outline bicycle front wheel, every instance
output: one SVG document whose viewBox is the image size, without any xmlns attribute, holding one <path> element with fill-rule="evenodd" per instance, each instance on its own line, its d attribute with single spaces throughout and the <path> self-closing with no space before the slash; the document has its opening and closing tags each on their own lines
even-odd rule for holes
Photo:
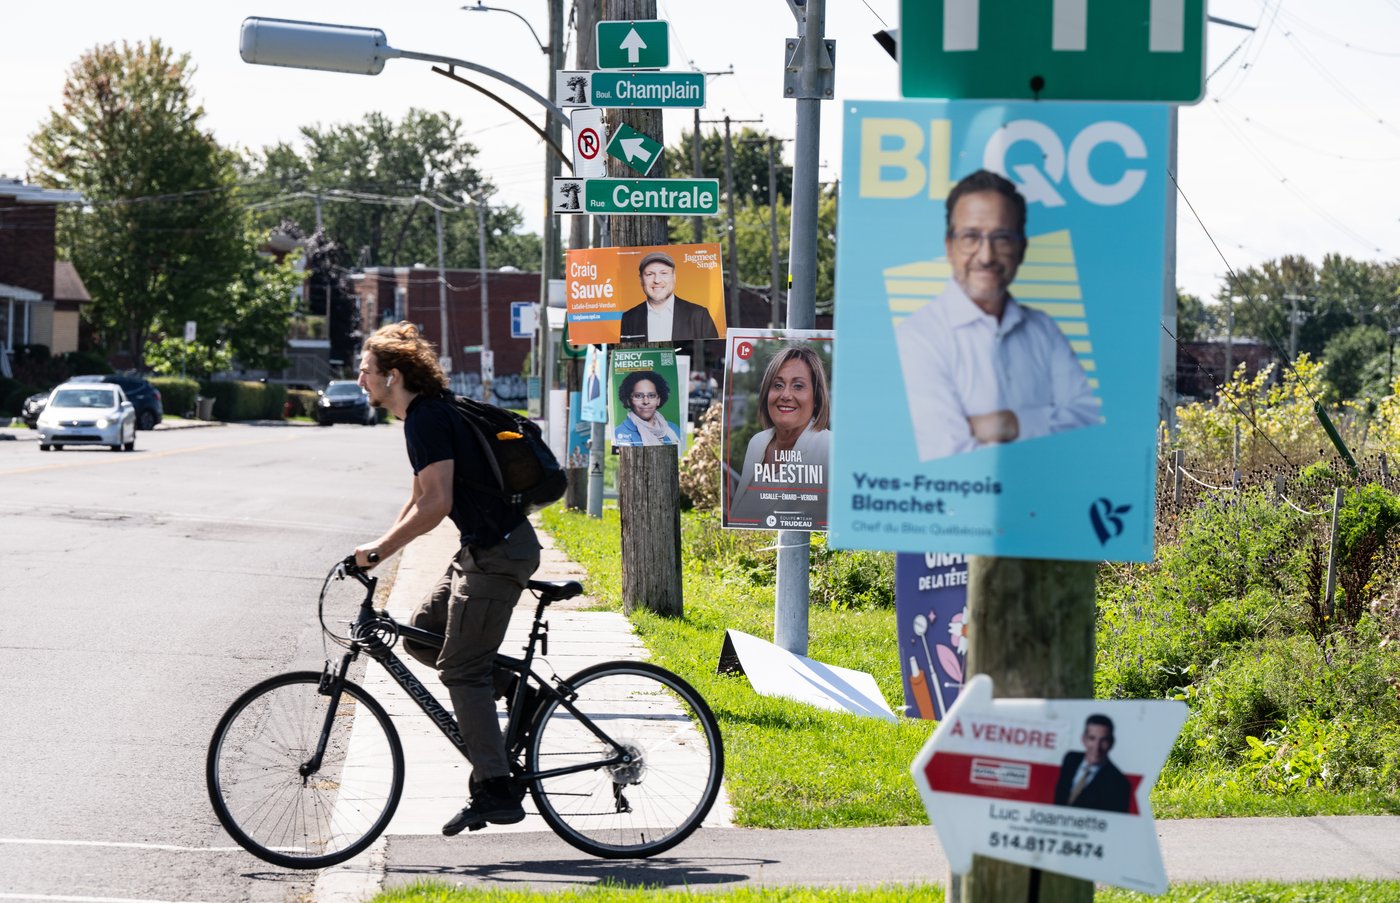
<svg viewBox="0 0 1400 903">
<path fill-rule="evenodd" d="M 582 670 L 559 685 L 560 692 L 572 696 L 573 712 L 556 699 L 546 700 L 535 719 L 526 761 L 529 772 L 545 775 L 532 782 L 531 793 L 541 815 L 562 840 L 588 853 L 605 858 L 647 857 L 674 847 L 698 828 L 718 797 L 723 773 L 723 749 L 717 722 L 703 699 L 684 679 L 648 663 L 607 662 Z M 605 765 L 617 755 L 614 743 L 623 748 L 630 761 Z"/>
<path fill-rule="evenodd" d="M 326 718 L 332 699 L 320 692 L 321 673 L 295 672 L 271 678 L 251 688 L 234 702 L 217 726 L 209 747 L 206 776 L 211 803 L 222 825 L 240 846 L 267 862 L 290 868 L 321 868 L 348 860 L 366 849 L 388 825 L 402 794 L 405 765 L 400 740 L 384 709 L 360 687 L 346 680 L 329 725 Z M 324 737 L 325 743 L 320 765 L 313 773 L 308 767 Z"/>
</svg>

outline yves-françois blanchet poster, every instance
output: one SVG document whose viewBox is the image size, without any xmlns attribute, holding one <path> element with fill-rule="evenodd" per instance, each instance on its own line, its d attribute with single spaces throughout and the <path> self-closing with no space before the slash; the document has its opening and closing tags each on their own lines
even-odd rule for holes
<svg viewBox="0 0 1400 903">
<path fill-rule="evenodd" d="M 1168 113 L 1165 105 L 850 101 L 844 104 L 843 168 L 838 211 L 833 410 L 840 413 L 832 433 L 830 544 L 838 547 L 1082 560 L 1151 560 L 1161 316 L 1165 285 Z"/>
</svg>

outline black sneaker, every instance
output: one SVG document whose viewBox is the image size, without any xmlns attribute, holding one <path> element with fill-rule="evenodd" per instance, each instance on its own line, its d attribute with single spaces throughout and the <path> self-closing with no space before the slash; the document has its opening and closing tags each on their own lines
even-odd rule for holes
<svg viewBox="0 0 1400 903">
<path fill-rule="evenodd" d="M 479 830 L 489 824 L 515 824 L 523 820 L 526 815 L 521 804 L 524 795 L 507 776 L 487 780 L 479 785 L 473 784 L 471 802 L 442 827 L 442 833 L 447 836 L 453 836 L 465 830 Z"/>
</svg>

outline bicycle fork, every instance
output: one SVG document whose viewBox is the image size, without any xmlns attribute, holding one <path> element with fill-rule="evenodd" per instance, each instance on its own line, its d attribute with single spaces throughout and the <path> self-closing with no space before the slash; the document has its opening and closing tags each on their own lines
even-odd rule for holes
<svg viewBox="0 0 1400 903">
<path fill-rule="evenodd" d="M 319 694 L 330 697 L 316 749 L 311 758 L 299 766 L 298 772 L 303 779 L 303 786 L 307 783 L 310 776 L 318 772 L 321 766 L 342 695 L 344 682 L 350 663 L 354 656 L 348 653 L 343 657 L 339 667 L 333 674 L 329 660 L 324 666 L 318 688 Z"/>
</svg>

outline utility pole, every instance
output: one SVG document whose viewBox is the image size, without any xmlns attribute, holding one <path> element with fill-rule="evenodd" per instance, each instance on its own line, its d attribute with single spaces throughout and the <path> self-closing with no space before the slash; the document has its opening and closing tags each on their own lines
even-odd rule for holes
<svg viewBox="0 0 1400 903">
<path fill-rule="evenodd" d="M 770 327 L 777 329 L 781 323 L 781 296 L 776 211 L 777 189 L 777 172 L 776 153 L 777 139 L 770 137 L 767 146 L 769 173 L 768 189 L 770 213 L 769 220 L 770 256 Z"/>
<path fill-rule="evenodd" d="M 560 123 L 546 112 L 545 129 L 549 138 L 545 151 L 546 161 L 543 202 L 542 253 L 536 350 L 534 368 L 539 377 L 541 394 L 540 405 L 541 418 L 549 418 L 549 395 L 553 379 L 553 347 L 549 319 L 549 286 L 558 269 L 560 230 L 558 219 L 552 212 L 553 179 L 560 175 L 560 160 L 548 143 L 558 146 L 561 135 Z M 549 38 L 546 48 L 548 97 L 551 106 L 557 101 L 554 73 L 562 67 L 563 0 L 548 0 Z"/>
<path fill-rule="evenodd" d="M 797 22 L 799 38 L 786 41 L 784 95 L 795 99 L 796 113 L 789 264 L 792 279 L 786 324 L 789 329 L 811 329 L 815 324 L 815 296 L 819 189 L 820 103 L 835 96 L 834 43 L 824 38 L 825 0 L 788 1 Z M 778 531 L 774 644 L 790 652 L 806 656 L 808 643 L 810 536 L 802 531 Z"/>
<path fill-rule="evenodd" d="M 445 275 L 445 262 L 442 214 L 441 207 L 434 203 L 433 207 L 435 216 L 437 245 L 440 332 L 439 353 L 439 363 L 450 378 L 452 366 L 451 359 L 451 347 L 448 332 L 447 283 Z"/>
<path fill-rule="evenodd" d="M 601 517 L 604 489 L 603 480 L 606 424 L 591 423 L 588 460 L 586 467 L 575 467 L 566 462 L 568 485 L 565 501 L 566 507 L 576 510 L 587 509 L 590 516 Z M 594 45 L 599 11 L 598 0 L 586 0 L 575 5 L 575 69 L 589 71 L 595 68 L 596 52 Z M 590 247 L 591 216 L 571 216 L 569 248 L 574 251 Z M 567 384 L 570 399 L 573 392 L 581 390 L 583 361 L 572 358 L 568 363 Z"/>
<path fill-rule="evenodd" d="M 1283 298 L 1290 302 L 1290 336 L 1289 357 L 1290 361 L 1296 361 L 1298 353 L 1298 330 L 1301 323 L 1308 315 L 1299 310 L 1299 302 L 1307 299 L 1307 296 L 1300 294 L 1295 290 L 1284 293 Z"/>
<path fill-rule="evenodd" d="M 482 197 L 476 197 L 475 202 L 478 221 L 478 244 L 480 279 L 481 347 L 480 359 L 481 363 L 482 399 L 483 403 L 494 403 L 492 392 L 492 380 L 488 372 L 487 361 L 492 359 L 490 337 L 488 291 L 488 280 L 489 272 L 487 260 L 486 208 Z"/>
<path fill-rule="evenodd" d="M 619 510 L 621 522 L 622 595 L 625 614 L 643 606 L 664 615 L 679 617 L 683 614 L 678 469 L 678 458 L 676 446 L 634 446 L 619 448 Z M 609 219 L 613 247 L 660 245 L 667 244 L 667 222 L 665 216 L 621 215 Z M 607 119 L 610 133 L 624 123 L 664 144 L 662 110 L 629 108 L 608 110 Z M 604 20 L 643 20 L 656 18 L 656 0 L 604 0 L 603 15 Z M 608 159 L 610 177 L 635 177 L 616 159 Z M 650 347 L 674 347 L 669 343 Z"/>
</svg>

